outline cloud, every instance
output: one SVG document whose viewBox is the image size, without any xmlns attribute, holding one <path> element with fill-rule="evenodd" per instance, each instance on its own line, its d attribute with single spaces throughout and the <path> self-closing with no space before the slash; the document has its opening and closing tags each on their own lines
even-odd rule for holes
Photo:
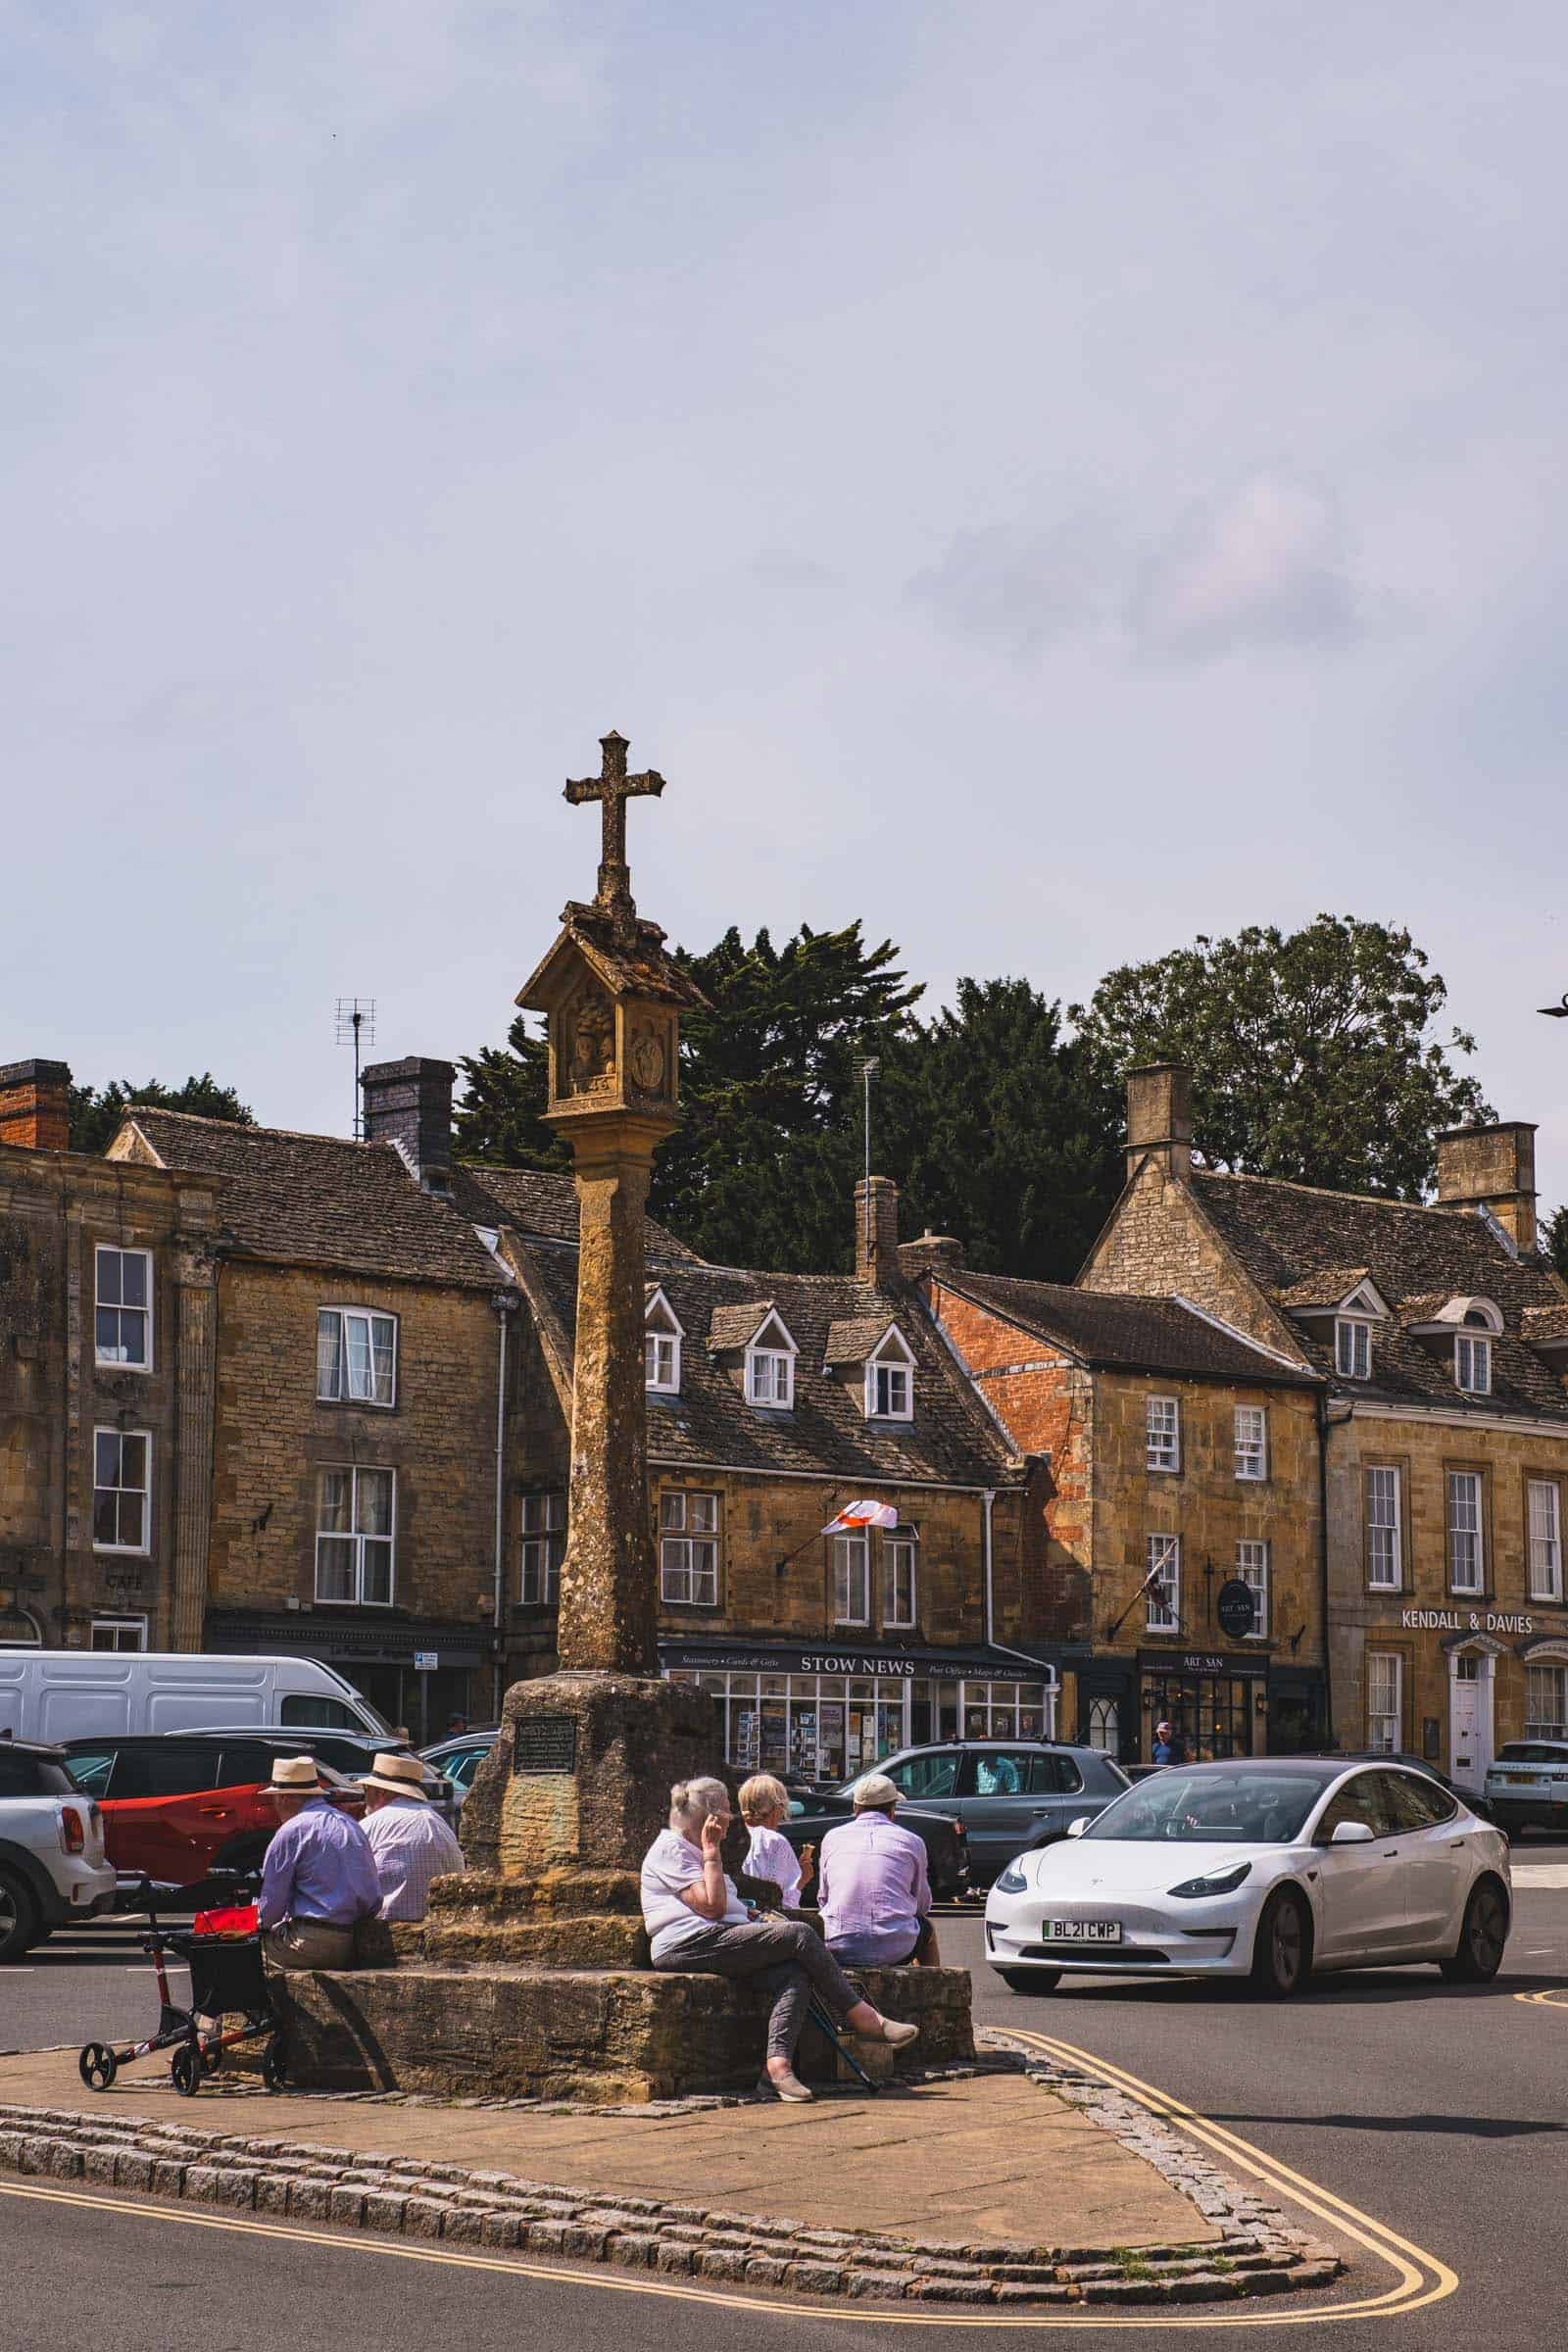
<svg viewBox="0 0 1568 2352">
<path fill-rule="evenodd" d="M 1361 623 L 1358 600 L 1348 569 L 1341 526 L 1334 506 L 1317 487 L 1281 471 L 1260 471 L 1190 512 L 1148 565 L 1130 603 L 1129 621 L 1135 643 L 1143 652 L 1199 661 L 1258 645 L 1316 648 L 1343 646 L 1358 633 Z"/>
<path fill-rule="evenodd" d="M 939 564 L 911 577 L 906 594 L 953 635 L 1021 661 L 1037 655 L 1049 643 L 1094 624 L 1102 607 L 1102 563 L 1095 533 L 1083 517 L 1046 526 L 997 524 L 959 529 Z"/>
</svg>

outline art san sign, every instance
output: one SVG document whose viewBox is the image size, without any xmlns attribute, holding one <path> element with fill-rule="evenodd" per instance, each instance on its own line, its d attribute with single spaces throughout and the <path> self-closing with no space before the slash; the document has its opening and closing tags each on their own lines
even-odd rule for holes
<svg viewBox="0 0 1568 2352">
<path fill-rule="evenodd" d="M 1485 1633 L 1496 1636 L 1530 1636 L 1535 1632 L 1536 1622 L 1532 1615 L 1501 1613 L 1491 1611 L 1465 1611 L 1407 1608 L 1401 1611 L 1401 1627 L 1405 1630 L 1465 1634 Z"/>
</svg>

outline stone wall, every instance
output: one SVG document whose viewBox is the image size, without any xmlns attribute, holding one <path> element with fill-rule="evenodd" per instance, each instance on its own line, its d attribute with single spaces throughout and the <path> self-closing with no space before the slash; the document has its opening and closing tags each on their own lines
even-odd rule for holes
<svg viewBox="0 0 1568 2352">
<path fill-rule="evenodd" d="M 1078 1279 L 1082 1287 L 1095 1291 L 1183 1297 L 1265 1345 L 1299 1357 L 1299 1342 L 1273 1304 L 1239 1264 L 1206 1218 L 1191 1188 L 1152 1158 L 1146 1161 L 1096 1244 Z"/>
</svg>

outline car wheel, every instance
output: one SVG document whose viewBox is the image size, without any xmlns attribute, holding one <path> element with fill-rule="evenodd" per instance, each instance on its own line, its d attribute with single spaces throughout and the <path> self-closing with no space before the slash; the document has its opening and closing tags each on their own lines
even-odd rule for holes
<svg viewBox="0 0 1568 2352">
<path fill-rule="evenodd" d="M 1049 1969 L 1007 1969 L 999 1970 L 1002 1981 L 1015 1993 L 1026 1995 L 1044 1995 L 1054 1991 L 1059 1984 L 1061 1971 Z"/>
<path fill-rule="evenodd" d="M 1501 1964 L 1509 1927 L 1508 1903 L 1502 1886 L 1495 1878 L 1486 1877 L 1476 1883 L 1467 1902 L 1455 1956 L 1440 1962 L 1441 1973 L 1447 1982 L 1472 1984 L 1490 1983 L 1496 1975 Z"/>
<path fill-rule="evenodd" d="M 1310 1971 L 1311 1926 L 1306 1907 L 1300 1895 L 1291 1888 L 1280 1888 L 1267 1900 L 1257 1926 L 1250 1975 L 1252 1989 L 1268 1998 L 1287 1998 L 1297 1992 Z"/>
<path fill-rule="evenodd" d="M 41 1921 L 37 1902 L 26 1883 L 13 1872 L 0 1869 L 0 1962 L 18 1960 L 38 1940 L 41 1933 Z"/>
</svg>

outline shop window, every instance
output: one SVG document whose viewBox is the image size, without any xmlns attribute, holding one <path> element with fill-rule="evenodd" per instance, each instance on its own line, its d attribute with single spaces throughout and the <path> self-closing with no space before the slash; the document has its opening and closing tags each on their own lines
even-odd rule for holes
<svg viewBox="0 0 1568 2352">
<path fill-rule="evenodd" d="M 911 1629 L 916 1624 L 916 1572 L 917 1539 L 913 1528 L 902 1527 L 883 1540 L 883 1623 L 886 1628 Z"/>
<path fill-rule="evenodd" d="M 564 1491 L 530 1494 L 522 1496 L 519 1599 L 523 1606 L 552 1606 L 558 1601 L 560 1571 L 566 1548 L 567 1497 Z"/>
<path fill-rule="evenodd" d="M 1531 1663 L 1526 1666 L 1526 1717 L 1524 1729 L 1526 1739 L 1562 1740 L 1568 1737 L 1568 1668 L 1558 1664 Z"/>
<path fill-rule="evenodd" d="M 322 1307 L 318 1311 L 318 1400 L 367 1403 L 385 1408 L 395 1403 L 397 1318 L 393 1315 L 347 1307 Z"/>
<path fill-rule="evenodd" d="M 1479 1594 L 1485 1590 L 1485 1558 L 1482 1473 L 1469 1471 L 1449 1471 L 1446 1476 L 1449 1589 L 1456 1594 Z"/>
<path fill-rule="evenodd" d="M 1180 1468 L 1179 1401 L 1175 1397 L 1151 1396 L 1146 1400 L 1146 1466 L 1152 1471 L 1175 1474 Z"/>
<path fill-rule="evenodd" d="M 149 1370 L 152 1365 L 152 1255 L 150 1251 L 100 1245 L 95 1250 L 95 1362 L 121 1369 Z"/>
<path fill-rule="evenodd" d="M 1147 1538 L 1147 1630 L 1151 1632 L 1178 1632 L 1180 1628 L 1180 1608 L 1181 1545 L 1178 1536 L 1152 1535 Z"/>
<path fill-rule="evenodd" d="M 316 1596 L 318 1601 L 389 1606 L 394 1595 L 395 1472 L 347 1466 L 322 1470 L 318 1475 L 316 1548 Z"/>
<path fill-rule="evenodd" d="M 1336 1368 L 1341 1377 L 1365 1380 L 1370 1377 L 1371 1324 L 1358 1318 L 1340 1317 L 1335 1323 Z"/>
<path fill-rule="evenodd" d="M 1266 1409 L 1260 1406 L 1238 1405 L 1234 1414 L 1234 1438 L 1235 1477 L 1241 1481 L 1263 1481 L 1267 1475 Z"/>
<path fill-rule="evenodd" d="M 1401 1585 L 1401 1512 L 1400 1472 L 1392 1465 L 1376 1465 L 1366 1468 L 1366 1503 L 1367 1582 L 1370 1589 L 1394 1591 Z"/>
<path fill-rule="evenodd" d="M 1562 1600 L 1562 1560 L 1560 1531 L 1560 1490 L 1556 1482 L 1531 1480 L 1528 1484 L 1529 1584 L 1531 1598 L 1545 1601 Z"/>
<path fill-rule="evenodd" d="M 1402 1659 L 1397 1652 L 1368 1652 L 1367 1660 L 1368 1746 L 1376 1752 L 1394 1753 L 1402 1747 Z"/>
<path fill-rule="evenodd" d="M 718 1494 L 714 1493 L 666 1490 L 661 1497 L 661 1598 L 670 1605 L 718 1606 Z"/>
<path fill-rule="evenodd" d="M 151 1535 L 150 1498 L 152 1444 L 151 1433 L 97 1429 L 94 1438 L 93 1550 L 149 1553 Z"/>
<path fill-rule="evenodd" d="M 864 1534 L 847 1534 L 834 1539 L 834 1623 L 841 1625 L 866 1625 L 869 1621 L 869 1586 L 868 1544 Z"/>
<path fill-rule="evenodd" d="M 1236 1574 L 1239 1580 L 1248 1585 L 1254 1596 L 1254 1622 L 1250 1639 L 1266 1639 L 1270 1631 L 1269 1544 L 1260 1541 L 1239 1541 L 1236 1549 Z"/>
</svg>

